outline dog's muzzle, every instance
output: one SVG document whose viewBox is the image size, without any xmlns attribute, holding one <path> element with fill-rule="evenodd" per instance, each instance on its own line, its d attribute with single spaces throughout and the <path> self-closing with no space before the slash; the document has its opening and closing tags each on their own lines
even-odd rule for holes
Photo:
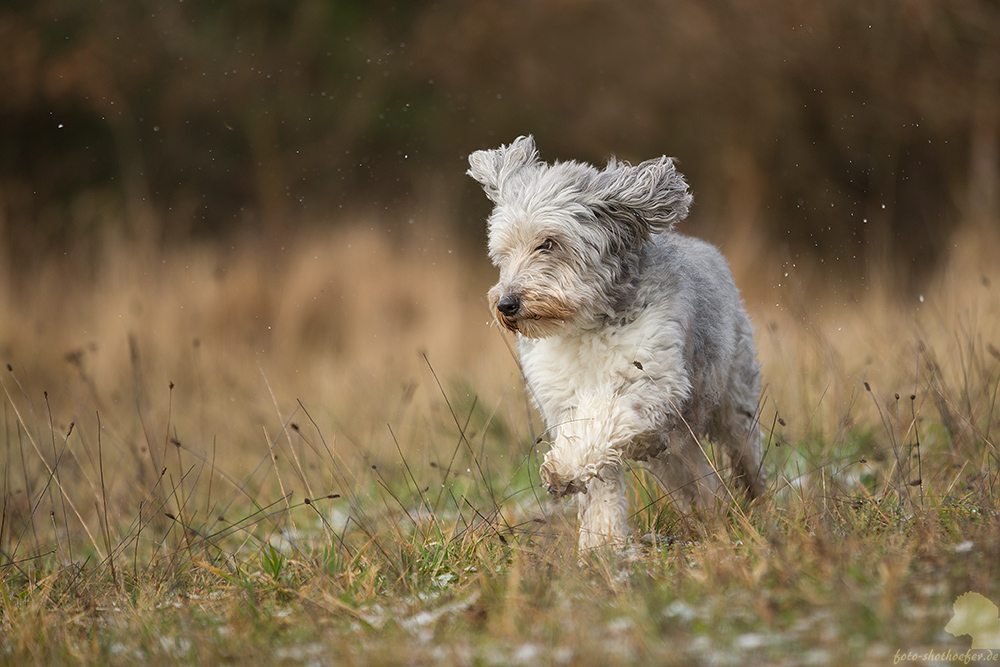
<svg viewBox="0 0 1000 667">
<path fill-rule="evenodd" d="M 495 319 L 503 328 L 513 333 L 519 333 L 530 338 L 539 337 L 569 321 L 574 313 L 567 305 L 550 294 L 541 295 L 535 292 L 522 290 L 515 286 L 497 286 L 489 294 L 490 302 Z"/>
<path fill-rule="evenodd" d="M 494 306 L 496 319 L 504 328 L 512 332 L 519 332 L 518 320 L 522 310 L 523 301 L 519 295 L 507 293 L 501 296 Z"/>
</svg>

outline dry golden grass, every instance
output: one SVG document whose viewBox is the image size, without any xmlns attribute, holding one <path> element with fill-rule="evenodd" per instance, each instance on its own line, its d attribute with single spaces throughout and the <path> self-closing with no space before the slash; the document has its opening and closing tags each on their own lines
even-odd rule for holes
<svg viewBox="0 0 1000 667">
<path fill-rule="evenodd" d="M 856 299 L 837 296 L 829 276 L 763 253 L 733 261 L 757 328 L 766 386 L 761 418 L 768 435 L 772 494 L 755 506 L 689 522 L 676 515 L 637 469 L 633 502 L 639 534 L 658 534 L 622 556 L 601 555 L 580 566 L 573 548 L 572 517 L 537 491 L 536 417 L 532 417 L 507 340 L 490 322 L 482 296 L 494 277 L 482 256 L 437 242 L 388 243 L 374 230 L 303 233 L 283 246 L 193 247 L 164 253 L 113 244 L 87 280 L 55 265 L 21 288 L 0 287 L 3 411 L 2 660 L 11 664 L 177 662 L 400 664 L 460 663 L 675 664 L 746 661 L 885 664 L 900 650 L 967 650 L 968 640 L 943 633 L 955 596 L 971 589 L 1000 600 L 996 432 L 1000 378 L 1000 271 L 989 259 L 996 240 L 960 239 L 951 262 L 920 298 L 906 304 L 889 294 L 875 270 Z"/>
</svg>

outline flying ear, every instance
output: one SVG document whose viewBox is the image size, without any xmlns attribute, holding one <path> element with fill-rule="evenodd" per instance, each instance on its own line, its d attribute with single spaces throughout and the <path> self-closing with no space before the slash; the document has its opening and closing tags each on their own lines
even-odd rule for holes
<svg viewBox="0 0 1000 667">
<path fill-rule="evenodd" d="M 519 137 L 510 144 L 497 149 L 476 151 L 469 156 L 470 167 L 467 173 L 482 185 L 487 195 L 492 201 L 497 202 L 513 176 L 525 167 L 538 162 L 538 156 L 533 137 L 529 135 Z"/>
<path fill-rule="evenodd" d="M 683 176 L 676 170 L 672 158 L 660 157 L 634 166 L 611 159 L 606 169 L 598 175 L 601 195 L 597 207 L 603 209 L 613 217 L 624 218 L 635 227 L 641 238 L 670 229 L 677 222 L 686 217 L 693 200 Z"/>
</svg>

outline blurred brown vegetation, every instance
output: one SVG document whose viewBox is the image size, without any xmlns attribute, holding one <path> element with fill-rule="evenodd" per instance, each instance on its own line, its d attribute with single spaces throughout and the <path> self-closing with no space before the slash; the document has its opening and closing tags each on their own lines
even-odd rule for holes
<svg viewBox="0 0 1000 667">
<path fill-rule="evenodd" d="M 86 267 L 97 262 L 108 239 L 172 245 L 193 238 L 225 239 L 249 231 L 274 240 L 305 224 L 340 224 L 359 215 L 377 219 L 404 242 L 428 228 L 480 243 L 486 202 L 463 174 L 467 153 L 534 132 L 545 158 L 603 160 L 611 154 L 634 161 L 665 153 L 679 157 L 696 193 L 698 234 L 782 252 L 786 258 L 821 258 L 845 272 L 864 276 L 871 266 L 891 266 L 899 286 L 912 293 L 934 274 L 959 223 L 997 227 L 1000 174 L 1000 4 L 992 0 L 779 1 L 767 3 L 691 0 L 621 3 L 609 0 L 400 2 L 389 0 L 107 3 L 84 0 L 13 0 L 0 7 L 0 268 L 13 280 L 30 276 L 39 263 L 66 255 Z"/>
</svg>

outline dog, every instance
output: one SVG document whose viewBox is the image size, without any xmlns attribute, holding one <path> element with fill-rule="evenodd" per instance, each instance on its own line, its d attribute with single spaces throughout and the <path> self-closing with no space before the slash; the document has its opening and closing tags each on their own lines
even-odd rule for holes
<svg viewBox="0 0 1000 667">
<path fill-rule="evenodd" d="M 488 254 L 499 271 L 499 280 L 487 295 L 495 322 L 515 335 L 524 380 L 553 440 L 540 468 L 541 483 L 557 498 L 573 493 L 578 503 L 580 551 L 626 544 L 629 534 L 624 462 L 641 461 L 684 513 L 710 509 L 737 490 L 753 500 L 763 493 L 765 481 L 757 410 L 760 391 L 760 374 L 752 327 L 726 261 L 714 245 L 671 231 L 686 216 L 694 198 L 672 159 L 663 156 L 634 166 L 612 158 L 603 170 L 575 161 L 542 163 L 532 136 L 521 136 L 508 145 L 470 154 L 468 174 L 482 185 L 494 208 L 488 219 Z M 727 486 L 705 455 L 701 437 L 717 443 L 730 465 L 732 486 Z"/>
</svg>

